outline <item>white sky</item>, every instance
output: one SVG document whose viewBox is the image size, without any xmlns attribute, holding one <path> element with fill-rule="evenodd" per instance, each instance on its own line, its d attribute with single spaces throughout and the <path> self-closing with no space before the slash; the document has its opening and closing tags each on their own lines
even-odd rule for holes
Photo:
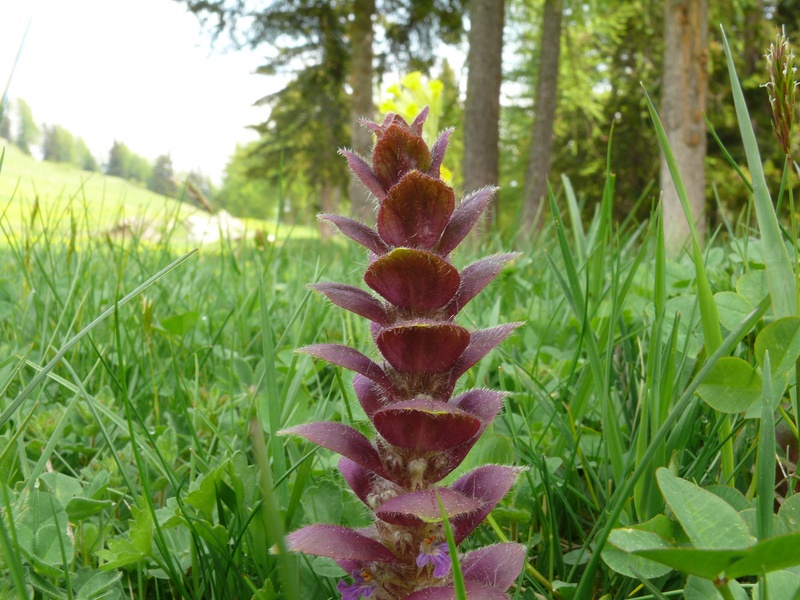
<svg viewBox="0 0 800 600">
<path fill-rule="evenodd" d="M 195 16 L 187 12 L 184 5 L 173 0 L 0 0 L 0 95 L 5 84 L 29 19 L 31 26 L 9 89 L 9 98 L 23 98 L 30 106 L 36 123 L 58 124 L 84 139 L 97 158 L 104 162 L 115 138 L 127 145 L 132 151 L 149 159 L 168 152 L 177 171 L 199 169 L 219 184 L 225 164 L 237 144 L 258 138 L 247 126 L 266 120 L 269 109 L 252 107 L 252 103 L 270 92 L 271 79 L 253 74 L 262 61 L 262 53 L 225 51 L 227 40 L 221 38 L 214 47 Z"/>
</svg>

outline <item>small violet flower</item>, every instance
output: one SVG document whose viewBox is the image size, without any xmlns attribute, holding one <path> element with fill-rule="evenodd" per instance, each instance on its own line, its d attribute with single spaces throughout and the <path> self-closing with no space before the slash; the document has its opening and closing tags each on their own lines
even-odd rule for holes
<svg viewBox="0 0 800 600">
<path fill-rule="evenodd" d="M 338 583 L 337 588 L 342 595 L 342 600 L 358 600 L 363 597 L 366 598 L 371 596 L 376 586 L 372 573 L 367 569 L 362 569 L 351 574 L 355 583 L 349 584 L 343 580 Z"/>
<path fill-rule="evenodd" d="M 417 557 L 416 564 L 421 568 L 428 564 L 434 564 L 433 576 L 439 578 L 444 577 L 449 572 L 451 565 L 451 561 L 449 553 L 449 548 L 446 542 L 435 542 L 436 537 L 432 535 L 426 538 L 420 545 L 420 552 Z"/>
</svg>

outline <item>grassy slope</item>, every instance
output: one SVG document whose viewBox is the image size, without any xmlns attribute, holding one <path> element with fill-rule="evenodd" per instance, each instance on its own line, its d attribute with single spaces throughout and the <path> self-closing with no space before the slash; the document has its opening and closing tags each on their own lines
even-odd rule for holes
<svg viewBox="0 0 800 600">
<path fill-rule="evenodd" d="M 187 205 L 180 206 L 176 201 L 156 194 L 134 183 L 115 177 L 83 171 L 72 165 L 40 161 L 23 153 L 12 144 L 5 144 L 5 157 L 0 178 L 0 197 L 3 201 L 3 209 L 9 208 L 7 215 L 11 222 L 27 219 L 37 198 L 45 218 L 56 219 L 74 199 L 81 207 L 80 214 L 86 213 L 90 220 L 90 229 L 111 227 L 121 216 L 155 216 L 165 213 L 187 215 L 198 211 Z"/>
<path fill-rule="evenodd" d="M 116 177 L 84 171 L 73 165 L 36 160 L 0 138 L 0 148 L 5 147 L 5 156 L 0 174 L 0 220 L 6 235 L 0 235 L 0 240 L 10 234 L 17 236 L 30 226 L 32 212 L 38 197 L 38 225 L 46 224 L 46 229 L 51 232 L 67 233 L 73 216 L 80 222 L 79 231 L 96 233 L 109 231 L 123 219 L 140 219 L 154 223 L 157 230 L 170 229 L 175 222 L 182 223 L 192 214 L 205 214 L 190 204 L 156 194 L 135 183 Z M 278 232 L 277 239 L 317 237 L 316 230 L 298 226 L 291 231 Z M 249 231 L 263 230 L 274 233 L 274 223 L 247 218 L 246 226 Z"/>
</svg>

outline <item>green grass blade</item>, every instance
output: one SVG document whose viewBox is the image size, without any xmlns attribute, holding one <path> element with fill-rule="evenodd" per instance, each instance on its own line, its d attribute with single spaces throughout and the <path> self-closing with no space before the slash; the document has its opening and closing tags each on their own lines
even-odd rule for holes
<svg viewBox="0 0 800 600">
<path fill-rule="evenodd" d="M 651 118 L 656 129 L 658 139 L 690 228 L 692 237 L 693 257 L 696 273 L 697 286 L 700 303 L 704 337 L 708 355 L 713 354 L 722 342 L 722 338 L 717 307 L 711 291 L 700 248 L 701 241 L 699 237 L 691 210 L 689 199 L 663 126 L 652 102 L 649 96 L 645 90 L 645 98 Z"/>
<path fill-rule="evenodd" d="M 259 421 L 262 427 L 268 431 L 270 451 L 275 479 L 282 479 L 287 469 L 286 458 L 282 439 L 276 434 L 281 428 L 281 396 L 278 390 L 274 338 L 264 284 L 263 277 L 258 277 L 258 286 L 262 341 L 262 348 L 265 370 L 265 391 L 259 406 Z M 281 505 L 285 506 L 288 499 L 288 492 L 285 486 L 275 490 Z"/>
<path fill-rule="evenodd" d="M 756 478 L 757 484 L 757 538 L 761 540 L 771 537 L 772 533 L 773 513 L 773 506 L 775 499 L 775 468 L 776 446 L 774 412 L 772 402 L 772 385 L 770 356 L 766 351 L 762 367 L 762 391 Z"/>
<path fill-rule="evenodd" d="M 2 94 L 0 97 L 0 119 L 2 119 L 8 99 L 8 92 L 14 73 L 19 62 L 21 55 L 32 21 L 32 17 L 29 19 L 24 32 L 13 63 Z"/>
<path fill-rule="evenodd" d="M 575 243 L 575 250 L 577 254 L 578 262 L 582 265 L 586 260 L 586 235 L 584 231 L 580 207 L 577 201 L 574 190 L 570 181 L 566 174 L 562 174 L 562 182 L 563 186 L 574 239 Z"/>
<path fill-rule="evenodd" d="M 448 545 L 451 561 L 453 577 L 453 583 L 455 591 L 455 600 L 468 600 L 462 571 L 458 557 L 458 552 L 450 524 L 444 505 L 437 490 L 436 496 Z"/>
<path fill-rule="evenodd" d="M 770 306 L 766 297 L 758 306 L 745 317 L 737 328 L 728 334 L 721 345 L 714 354 L 710 356 L 699 372 L 683 392 L 680 398 L 659 430 L 654 434 L 650 446 L 635 470 L 613 494 L 606 516 L 606 523 L 600 529 L 598 521 L 598 532 L 592 540 L 595 548 L 576 589 L 575 598 L 591 598 L 595 580 L 595 575 L 599 567 L 601 552 L 612 529 L 617 526 L 619 517 L 630 498 L 631 492 L 636 483 L 646 470 L 650 468 L 650 462 L 655 455 L 660 443 L 666 440 L 674 426 L 696 400 L 694 395 L 697 388 L 722 356 L 727 356 L 764 315 Z"/>
<path fill-rule="evenodd" d="M 121 299 L 115 306 L 110 307 L 69 340 L 56 354 L 37 374 L 0 415 L 0 427 L 1 429 L 17 409 L 40 383 L 46 378 L 48 374 L 63 358 L 71 348 L 95 327 L 118 309 L 126 304 L 135 297 L 190 258 L 198 250 L 194 249 L 172 262 Z"/>
<path fill-rule="evenodd" d="M 713 354 L 723 341 L 717 305 L 712 293 L 700 247 L 701 240 L 697 231 L 687 193 L 665 131 L 649 95 L 645 92 L 646 103 L 656 130 L 658 139 L 685 214 L 689 224 L 692 237 L 692 247 L 704 339 L 707 355 Z M 725 440 L 722 449 L 722 469 L 725 480 L 733 485 L 734 463 L 733 443 L 730 436 L 731 430 L 730 418 L 724 417 L 720 432 L 721 439 Z"/>
<path fill-rule="evenodd" d="M 759 151 L 741 86 L 735 68 L 730 48 L 723 28 L 722 36 L 735 108 L 753 186 L 753 198 L 758 223 L 764 245 L 766 275 L 774 312 L 776 317 L 796 316 L 798 312 L 797 287 L 795 275 L 781 235 L 780 229 L 765 178 Z"/>
<path fill-rule="evenodd" d="M 567 274 L 568 287 L 564 290 L 572 299 L 571 304 L 575 312 L 575 317 L 582 323 L 586 332 L 585 336 L 591 369 L 601 406 L 604 434 L 606 435 L 607 447 L 614 477 L 617 484 L 622 481 L 624 469 L 622 443 L 620 436 L 619 427 L 616 421 L 616 412 L 608 390 L 608 383 L 606 379 L 594 332 L 591 328 L 586 310 L 587 306 L 578 276 L 578 272 L 567 240 L 563 223 L 552 190 L 548 187 L 551 209 L 555 223 L 555 227 L 562 256 Z"/>
<path fill-rule="evenodd" d="M 287 600 L 301 600 L 295 563 L 288 551 L 284 536 L 283 519 L 278 508 L 272 476 L 270 462 L 267 455 L 265 441 L 260 423 L 255 419 L 251 424 L 251 434 L 253 438 L 253 449 L 257 460 L 259 475 L 259 482 L 263 497 L 262 509 L 264 518 L 264 525 L 267 531 L 268 541 L 277 553 L 278 571 Z"/>
</svg>

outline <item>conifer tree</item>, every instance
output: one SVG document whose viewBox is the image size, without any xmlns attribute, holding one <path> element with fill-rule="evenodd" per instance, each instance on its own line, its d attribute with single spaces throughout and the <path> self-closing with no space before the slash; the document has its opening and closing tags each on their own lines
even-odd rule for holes
<svg viewBox="0 0 800 600">
<path fill-rule="evenodd" d="M 73 135 L 65 128 L 59 125 L 44 125 L 42 129 L 42 148 L 44 160 L 53 162 L 70 163 L 75 163 L 76 157 L 76 147 Z"/>
<path fill-rule="evenodd" d="M 23 99 L 16 99 L 17 117 L 17 130 L 16 137 L 14 141 L 18 148 L 27 154 L 31 153 L 30 147 L 39 141 L 41 133 L 40 129 L 33 118 L 31 108 Z"/>
<path fill-rule="evenodd" d="M 162 154 L 156 158 L 147 186 L 153 192 L 172 198 L 177 197 L 178 188 L 174 180 L 174 171 L 172 161 L 169 154 Z"/>
</svg>

